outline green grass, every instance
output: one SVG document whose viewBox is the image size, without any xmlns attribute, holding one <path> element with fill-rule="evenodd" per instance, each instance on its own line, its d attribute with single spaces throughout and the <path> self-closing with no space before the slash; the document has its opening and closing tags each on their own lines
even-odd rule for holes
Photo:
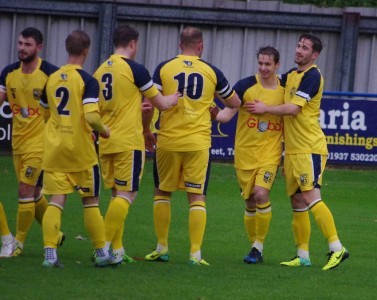
<svg viewBox="0 0 377 300">
<path fill-rule="evenodd" d="M 62 269 L 45 269 L 40 266 L 43 260 L 43 247 L 41 229 L 37 223 L 33 224 L 22 257 L 0 260 L 0 299 L 7 299 L 176 299 L 375 299 L 377 210 L 377 171 L 368 170 L 327 170 L 324 176 L 323 198 L 333 212 L 341 240 L 350 252 L 351 258 L 335 270 L 325 272 L 321 270 L 326 261 L 327 244 L 313 221 L 311 244 L 312 267 L 292 269 L 279 266 L 280 261 L 294 257 L 295 251 L 291 229 L 291 211 L 282 176 L 278 177 L 272 192 L 273 216 L 269 234 L 265 246 L 263 265 L 245 265 L 241 259 L 250 250 L 243 224 L 243 202 L 240 196 L 233 167 L 229 164 L 213 164 L 207 199 L 207 226 L 202 252 L 211 267 L 194 267 L 187 264 L 189 252 L 188 223 L 188 206 L 185 193 L 179 191 L 172 196 L 172 221 L 169 241 L 170 263 L 159 263 L 140 261 L 115 268 L 95 269 L 89 259 L 92 249 L 90 241 L 74 239 L 78 235 L 88 236 L 83 226 L 81 201 L 77 195 L 70 196 L 63 214 L 62 229 L 67 236 L 64 246 L 59 249 L 59 258 L 66 267 Z M 124 242 L 128 254 L 135 257 L 142 257 L 154 249 L 156 241 L 153 226 L 153 191 L 151 163 L 148 161 L 138 197 L 128 216 L 125 229 Z M 4 204 L 11 229 L 15 229 L 17 201 L 17 184 L 10 157 L 1 156 L 0 161 L 0 199 Z M 108 191 L 101 191 L 101 211 L 105 214 L 110 195 Z"/>
</svg>

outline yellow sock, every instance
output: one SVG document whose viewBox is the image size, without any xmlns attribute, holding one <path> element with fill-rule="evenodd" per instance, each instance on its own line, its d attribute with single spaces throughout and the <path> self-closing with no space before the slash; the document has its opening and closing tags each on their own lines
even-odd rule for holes
<svg viewBox="0 0 377 300">
<path fill-rule="evenodd" d="M 35 204 L 34 199 L 31 199 L 27 202 L 24 201 L 29 199 L 23 199 L 23 201 L 19 201 L 18 207 L 17 218 L 17 226 L 16 239 L 23 244 L 24 244 L 28 232 L 34 220 L 35 212 Z"/>
<path fill-rule="evenodd" d="M 105 230 L 104 221 L 98 206 L 84 206 L 84 224 L 87 231 L 95 249 L 99 249 L 105 247 Z"/>
<path fill-rule="evenodd" d="M 339 240 L 336 229 L 334 220 L 331 212 L 324 202 L 323 201 L 319 201 L 310 208 L 311 212 L 312 212 L 316 222 L 325 237 L 328 241 L 330 243 L 334 242 Z"/>
<path fill-rule="evenodd" d="M 195 253 L 201 249 L 202 241 L 203 241 L 204 233 L 206 225 L 206 213 L 205 202 L 201 201 L 196 201 L 190 204 L 189 219 L 189 228 L 190 242 L 191 246 L 190 251 L 191 254 Z"/>
<path fill-rule="evenodd" d="M 6 214 L 3 207 L 2 203 L 0 201 L 0 236 L 5 236 L 11 234 L 8 224 Z"/>
<path fill-rule="evenodd" d="M 159 245 L 166 248 L 168 247 L 168 238 L 169 230 L 171 219 L 171 213 L 170 198 L 168 199 L 162 196 L 154 196 L 154 225 Z"/>
<path fill-rule="evenodd" d="M 256 239 L 256 210 L 252 210 L 245 208 L 244 219 L 245 228 L 250 242 L 251 242 L 252 245 Z"/>
<path fill-rule="evenodd" d="M 37 223 L 42 224 L 43 216 L 48 206 L 48 202 L 45 196 L 44 197 L 43 193 L 39 199 L 35 201 L 35 219 L 39 222 Z"/>
<path fill-rule="evenodd" d="M 122 242 L 123 232 L 119 232 L 119 229 L 123 226 L 129 210 L 130 202 L 122 197 L 116 196 L 111 201 L 108 208 L 105 218 L 105 225 L 106 241 L 113 242 L 115 236 L 118 238 L 117 243 Z"/>
<path fill-rule="evenodd" d="M 309 251 L 309 243 L 311 231 L 310 220 L 308 210 L 304 210 L 306 211 L 293 211 L 293 217 L 292 226 L 295 242 L 297 249 L 303 250 L 305 251 Z"/>
<path fill-rule="evenodd" d="M 256 214 L 256 241 L 262 244 L 264 244 L 264 242 L 269 230 L 270 223 L 272 216 L 271 208 L 271 204 L 269 201 L 266 203 L 261 205 L 257 205 Z"/>
<path fill-rule="evenodd" d="M 115 250 L 123 248 L 123 238 L 124 226 L 124 222 L 115 234 L 111 243 L 112 245 L 112 249 Z"/>
<path fill-rule="evenodd" d="M 57 242 L 61 225 L 61 218 L 62 212 L 61 208 L 58 207 L 54 205 L 49 205 L 46 210 L 43 218 L 42 225 L 44 245 L 44 247 L 55 248 L 57 248 Z"/>
</svg>

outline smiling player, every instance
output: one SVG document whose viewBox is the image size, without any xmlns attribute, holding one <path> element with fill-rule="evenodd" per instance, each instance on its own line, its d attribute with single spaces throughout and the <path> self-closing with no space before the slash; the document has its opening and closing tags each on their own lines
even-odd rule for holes
<svg viewBox="0 0 377 300">
<path fill-rule="evenodd" d="M 228 122 L 238 111 L 238 118 L 235 142 L 235 166 L 238 180 L 241 190 L 241 194 L 245 201 L 244 224 L 250 241 L 252 245 L 250 253 L 244 257 L 244 262 L 251 264 L 263 262 L 263 245 L 268 232 L 272 214 L 269 196 L 280 162 L 282 151 L 282 118 L 269 114 L 258 116 L 250 113 L 246 110 L 249 103 L 256 99 L 271 105 L 283 104 L 284 89 L 276 74 L 279 64 L 280 56 L 278 50 L 270 46 L 259 48 L 257 53 L 258 67 L 258 73 L 238 81 L 234 87 L 235 90 L 244 104 L 240 109 L 234 109 L 226 108 L 217 114 L 216 120 L 223 123 Z"/>
</svg>

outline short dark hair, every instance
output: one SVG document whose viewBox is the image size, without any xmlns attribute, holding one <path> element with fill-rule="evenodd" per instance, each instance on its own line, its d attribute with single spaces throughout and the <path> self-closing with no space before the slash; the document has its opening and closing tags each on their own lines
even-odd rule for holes
<svg viewBox="0 0 377 300">
<path fill-rule="evenodd" d="M 41 31 L 36 28 L 32 27 L 27 27 L 29 28 L 26 28 L 19 34 L 25 38 L 30 38 L 30 37 L 34 39 L 37 45 L 39 45 L 43 43 L 43 36 L 41 32 Z"/>
<path fill-rule="evenodd" d="M 203 36 L 202 31 L 198 28 L 189 26 L 184 28 L 180 35 L 180 41 L 183 46 L 188 47 L 195 45 L 203 41 Z"/>
<path fill-rule="evenodd" d="M 299 37 L 299 41 L 301 41 L 303 39 L 307 39 L 311 41 L 312 42 L 312 46 L 313 52 L 316 52 L 321 53 L 321 52 L 323 48 L 323 44 L 320 38 L 314 35 L 308 33 L 304 33 Z"/>
<path fill-rule="evenodd" d="M 82 54 L 84 50 L 89 48 L 91 42 L 90 38 L 86 32 L 81 30 L 75 30 L 69 34 L 65 41 L 66 49 L 69 55 L 78 55 Z"/>
<path fill-rule="evenodd" d="M 135 29 L 132 27 L 128 25 L 122 25 L 118 27 L 117 27 L 113 35 L 113 43 L 116 48 L 120 46 L 126 46 L 133 40 L 138 41 L 139 36 L 139 32 Z"/>
<path fill-rule="evenodd" d="M 271 46 L 263 46 L 265 47 L 260 47 L 258 51 L 257 52 L 257 59 L 261 53 L 263 55 L 273 56 L 274 61 L 275 63 L 279 63 L 280 59 L 280 55 L 279 51 L 275 48 Z"/>
</svg>

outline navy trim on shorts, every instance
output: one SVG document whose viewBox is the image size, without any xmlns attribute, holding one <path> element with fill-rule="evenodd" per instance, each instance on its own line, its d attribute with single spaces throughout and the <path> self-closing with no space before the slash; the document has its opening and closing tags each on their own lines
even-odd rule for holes
<svg viewBox="0 0 377 300">
<path fill-rule="evenodd" d="M 142 151 L 138 150 L 134 150 L 133 157 L 133 166 L 132 187 L 132 191 L 138 191 L 139 189 L 139 180 L 142 168 Z"/>
<path fill-rule="evenodd" d="M 99 196 L 100 186 L 100 172 L 98 164 L 93 166 L 93 171 L 94 187 L 94 191 L 93 196 L 95 197 Z"/>
<path fill-rule="evenodd" d="M 42 170 L 38 178 L 36 185 L 36 187 L 43 187 L 43 175 L 44 171 Z"/>
<path fill-rule="evenodd" d="M 209 182 L 210 172 L 211 168 L 211 164 L 210 153 L 209 154 L 208 165 L 207 169 L 205 182 L 204 184 L 203 195 L 206 195 Z M 210 152 L 210 149 L 209 150 Z"/>
<path fill-rule="evenodd" d="M 322 164 L 322 156 L 319 154 L 312 154 L 313 169 L 314 175 L 313 187 L 316 188 L 321 188 L 321 187 L 318 183 L 319 178 L 321 174 Z"/>
<path fill-rule="evenodd" d="M 158 175 L 157 164 L 156 151 L 153 156 L 153 172 L 154 184 L 155 188 L 158 188 L 160 183 L 159 177 Z"/>
</svg>

